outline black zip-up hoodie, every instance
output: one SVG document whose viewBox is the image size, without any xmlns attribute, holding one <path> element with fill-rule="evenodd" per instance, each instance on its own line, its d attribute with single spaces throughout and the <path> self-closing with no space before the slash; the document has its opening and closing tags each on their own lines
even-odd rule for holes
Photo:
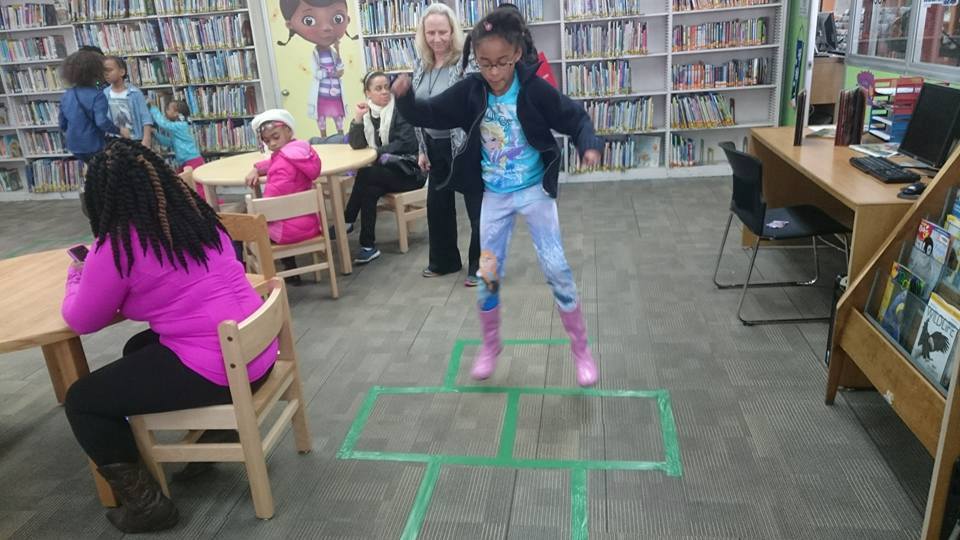
<svg viewBox="0 0 960 540">
<path fill-rule="evenodd" d="M 396 98 L 396 105 L 401 114 L 416 126 L 434 129 L 462 128 L 467 134 L 465 142 L 455 153 L 449 176 L 437 189 L 451 188 L 464 193 L 483 192 L 481 143 L 479 126 L 487 108 L 489 86 L 478 72 L 467 76 L 438 96 L 428 100 L 416 100 L 412 87 L 404 96 Z M 581 155 L 588 149 L 603 150 L 603 142 L 596 136 L 591 122 L 583 107 L 562 94 L 536 74 L 539 63 L 532 66 L 517 64 L 515 76 L 519 79 L 520 87 L 517 103 L 517 113 L 521 126 L 529 144 L 540 153 L 544 165 L 543 188 L 553 198 L 557 197 L 558 180 L 562 153 L 551 130 L 570 136 Z"/>
</svg>

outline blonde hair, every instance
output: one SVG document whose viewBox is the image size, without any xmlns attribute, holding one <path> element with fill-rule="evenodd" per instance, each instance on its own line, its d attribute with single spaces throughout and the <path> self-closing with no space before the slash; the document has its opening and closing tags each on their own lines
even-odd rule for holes
<svg viewBox="0 0 960 540">
<path fill-rule="evenodd" d="M 432 15 L 442 15 L 446 17 L 451 29 L 451 36 L 450 51 L 444 66 L 455 64 L 461 59 L 464 42 L 464 35 L 459 22 L 453 10 L 448 6 L 439 2 L 428 5 L 421 17 L 415 33 L 415 45 L 418 55 L 421 59 L 425 70 L 433 70 L 436 60 L 433 51 L 428 45 L 426 41 L 424 24 L 426 19 Z"/>
</svg>

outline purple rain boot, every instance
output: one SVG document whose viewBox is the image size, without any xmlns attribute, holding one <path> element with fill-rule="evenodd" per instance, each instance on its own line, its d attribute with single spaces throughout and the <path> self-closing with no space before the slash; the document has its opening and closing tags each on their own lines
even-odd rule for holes
<svg viewBox="0 0 960 540">
<path fill-rule="evenodd" d="M 562 323 L 571 340 L 571 348 L 573 352 L 577 383 L 582 387 L 593 386 L 598 380 L 598 373 L 597 368 L 589 348 L 586 327 L 580 304 L 579 303 L 573 311 L 566 312 L 558 308 Z"/>
<path fill-rule="evenodd" d="M 495 370 L 498 356 L 502 350 L 502 344 L 499 333 L 500 321 L 500 306 L 499 305 L 487 311 L 478 309 L 483 335 L 483 343 L 475 358 L 471 371 L 471 377 L 476 380 L 483 380 L 489 378 Z"/>
</svg>

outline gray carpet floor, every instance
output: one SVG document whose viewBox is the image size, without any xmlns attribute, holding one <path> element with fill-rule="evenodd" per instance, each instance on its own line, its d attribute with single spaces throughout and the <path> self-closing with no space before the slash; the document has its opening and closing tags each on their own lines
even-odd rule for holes
<svg viewBox="0 0 960 540">
<path fill-rule="evenodd" d="M 701 179 L 564 185 L 559 203 L 567 256 L 575 272 L 601 373 L 600 390 L 666 390 L 669 394 L 683 474 L 675 477 L 658 470 L 588 470 L 583 494 L 572 499 L 574 477 L 567 469 L 499 466 L 442 465 L 428 503 L 417 515 L 414 505 L 428 467 L 422 463 L 337 458 L 337 454 L 371 387 L 441 386 L 456 342 L 479 338 L 473 291 L 462 286 L 463 275 L 424 279 L 419 275 L 427 260 L 426 224 L 415 227 L 409 254 L 399 254 L 393 225 L 382 215 L 377 233 L 383 257 L 341 279 L 341 299 L 333 301 L 326 282 L 289 288 L 314 451 L 298 456 L 289 431 L 268 461 L 277 513 L 269 522 L 255 519 L 242 466 L 225 464 L 196 481 L 170 485 L 182 517 L 178 527 L 160 536 L 182 538 L 400 538 L 416 514 L 418 538 L 569 538 L 580 533 L 572 507 L 582 505 L 589 539 L 720 539 L 908 539 L 918 537 L 933 462 L 882 399 L 872 392 L 843 393 L 834 406 L 824 406 L 826 324 L 744 327 L 735 319 L 738 291 L 717 291 L 710 280 L 729 200 L 729 179 Z M 0 356 L 0 538 L 119 538 L 102 514 L 83 456 L 55 399 L 39 349 Z M 662 419 L 654 400 L 596 396 L 523 394 L 517 403 L 513 459 L 663 461 L 665 452 Z M 423 394 L 379 396 L 356 443 L 356 450 L 440 455 L 496 456 L 507 399 L 503 393 Z M 518 224 L 503 283 L 504 337 L 518 341 L 566 338 L 523 225 Z M 0 257 L 70 245 L 89 234 L 76 202 L 0 203 Z M 489 387 L 574 388 L 574 374 L 567 345 L 527 343 L 507 346 Z M 749 297 L 745 310 L 752 315 L 790 315 L 828 312 L 833 276 L 843 267 L 842 253 L 828 248 L 821 251 L 825 278 L 815 290 L 762 290 Z M 801 277 L 812 268 L 809 249 L 770 249 L 759 253 L 758 278 Z M 129 321 L 82 339 L 93 368 L 115 360 L 126 338 L 143 326 Z M 731 244 L 720 273 L 727 280 L 740 278 L 750 254 Z M 466 345 L 455 383 L 474 386 L 467 374 L 476 345 Z M 468 227 L 461 207 L 461 243 L 464 253 Z"/>
</svg>

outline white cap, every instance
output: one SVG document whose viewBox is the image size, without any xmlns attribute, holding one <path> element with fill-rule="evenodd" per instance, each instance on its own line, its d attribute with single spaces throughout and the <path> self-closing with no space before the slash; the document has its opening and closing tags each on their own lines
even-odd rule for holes
<svg viewBox="0 0 960 540">
<path fill-rule="evenodd" d="M 287 110 L 281 109 L 269 109 L 255 116 L 252 121 L 252 127 L 255 133 L 259 134 L 261 127 L 265 124 L 275 122 L 279 122 L 288 126 L 291 130 L 295 130 L 295 123 L 293 117 Z"/>
</svg>

